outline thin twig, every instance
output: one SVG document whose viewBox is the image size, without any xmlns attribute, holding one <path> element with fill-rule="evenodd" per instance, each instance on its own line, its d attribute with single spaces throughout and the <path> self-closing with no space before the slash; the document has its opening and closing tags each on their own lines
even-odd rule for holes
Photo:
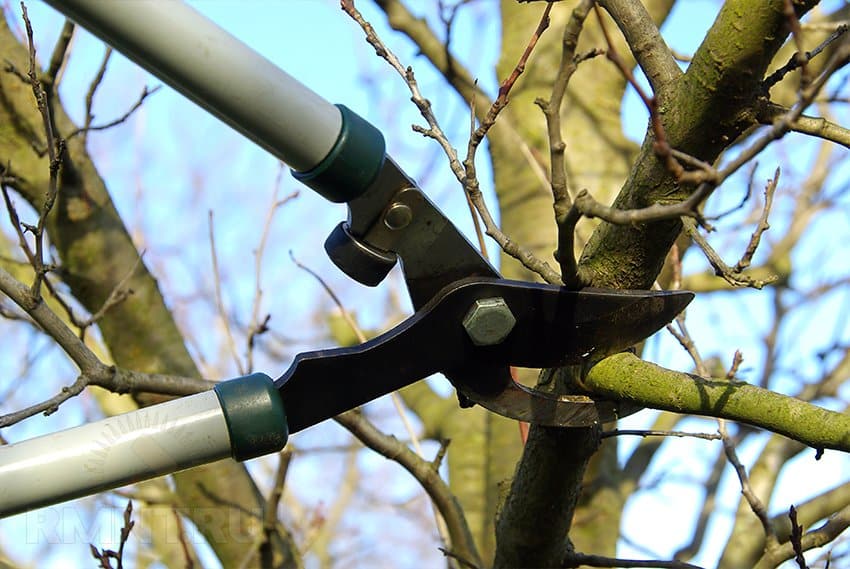
<svg viewBox="0 0 850 569">
<path fill-rule="evenodd" d="M 90 379 L 84 375 L 79 375 L 71 385 L 62 387 L 58 393 L 40 402 L 7 414 L 0 415 L 0 428 L 4 428 L 36 415 L 41 414 L 48 416 L 56 412 L 63 403 L 72 398 L 78 395 L 90 385 Z"/>
<path fill-rule="evenodd" d="M 99 549 L 93 544 L 89 544 L 91 553 L 94 559 L 98 560 L 100 569 L 113 569 L 112 560 L 115 560 L 116 564 L 115 569 L 123 569 L 123 559 L 125 546 L 136 523 L 132 519 L 132 501 L 128 501 L 127 505 L 124 511 L 123 519 L 124 523 L 120 531 L 119 546 L 117 551 L 105 548 Z"/>
<path fill-rule="evenodd" d="M 112 47 L 107 45 L 100 65 L 95 75 L 90 84 L 85 97 L 85 109 L 84 126 L 79 131 L 83 136 L 84 141 L 94 119 L 93 110 L 94 97 L 105 76 L 106 70 L 113 51 Z M 69 139 L 77 133 L 75 132 L 69 135 Z"/>
<path fill-rule="evenodd" d="M 753 512 L 761 523 L 765 537 L 767 551 L 779 545 L 774 528 L 771 523 L 765 507 L 750 485 L 749 477 L 737 454 L 735 443 L 728 432 L 726 419 L 717 418 L 718 432 L 721 438 L 726 459 L 733 467 L 738 477 L 742 494 Z M 699 352 L 685 326 L 684 317 L 679 317 L 677 321 L 679 328 L 679 334 L 674 334 L 682 345 L 686 347 L 694 362 L 697 375 L 705 379 L 710 379 L 710 374 Z M 740 363 L 740 354 L 736 352 L 731 370 L 735 370 Z M 731 375 L 727 372 L 727 378 Z"/>
<path fill-rule="evenodd" d="M 795 556 L 795 560 L 799 568 L 800 569 L 808 569 L 807 563 L 803 554 L 803 547 L 802 543 L 803 533 L 803 527 L 798 523 L 797 516 L 797 509 L 791 504 L 788 515 L 791 526 L 791 531 L 789 540 L 793 548 Z"/>
<path fill-rule="evenodd" d="M 15 206 L 10 196 L 7 185 L 3 184 L 0 188 L 2 192 L 5 205 L 12 225 L 16 233 L 19 245 L 21 249 L 24 253 L 31 267 L 37 267 L 37 261 L 26 237 L 24 226 L 20 220 Z"/>
<path fill-rule="evenodd" d="M 403 66 L 398 58 L 380 39 L 372 26 L 355 7 L 353 0 L 340 0 L 341 7 L 361 28 L 365 33 L 367 42 L 374 48 L 377 55 L 385 60 L 404 80 L 411 94 L 411 100 L 417 107 L 429 126 L 413 125 L 414 131 L 438 142 L 448 158 L 450 169 L 467 193 L 475 206 L 484 224 L 487 234 L 495 240 L 505 253 L 519 260 L 526 268 L 539 274 L 546 281 L 552 283 L 560 283 L 560 275 L 546 262 L 538 258 L 528 250 L 512 240 L 499 229 L 483 200 L 472 162 L 461 163 L 457 153 L 440 126 L 433 112 L 430 102 L 421 93 L 412 68 Z M 488 122 L 486 118 L 481 123 Z"/>
<path fill-rule="evenodd" d="M 733 286 L 744 286 L 759 289 L 770 283 L 775 281 L 779 277 L 775 276 L 765 279 L 755 279 L 732 267 L 728 266 L 700 232 L 693 221 L 683 216 L 682 221 L 686 232 L 700 248 L 714 269 L 715 275 L 722 277 L 724 280 Z"/>
<path fill-rule="evenodd" d="M 423 459 L 394 437 L 388 436 L 379 431 L 357 411 L 350 411 L 334 418 L 347 429 L 366 446 L 382 455 L 395 461 L 411 473 L 427 493 L 446 522 L 451 538 L 451 552 L 455 558 L 465 560 L 474 567 L 482 566 L 479 556 L 462 508 L 436 469 L 428 462 Z"/>
<path fill-rule="evenodd" d="M 127 111 L 119 117 L 103 124 L 97 125 L 85 126 L 72 131 L 68 136 L 69 139 L 82 134 L 86 134 L 90 132 L 107 130 L 125 122 L 139 109 L 147 98 L 160 90 L 161 86 L 159 85 L 150 89 L 146 85 L 143 89 L 139 97 Z"/>
<path fill-rule="evenodd" d="M 725 210 L 715 214 L 705 216 L 706 219 L 712 221 L 716 221 L 728 216 L 742 209 L 751 198 L 753 191 L 755 176 L 757 172 L 759 164 L 758 160 L 751 163 L 747 177 L 746 191 L 739 203 Z"/>
<path fill-rule="evenodd" d="M 772 142 L 780 138 L 792 129 L 793 125 L 802 115 L 805 109 L 809 107 L 835 72 L 843 66 L 850 54 L 850 44 L 843 44 L 833 54 L 820 73 L 806 88 L 802 90 L 796 103 L 783 115 L 775 120 L 771 127 L 718 172 L 717 184 L 728 178 L 742 166 L 750 161 Z"/>
<path fill-rule="evenodd" d="M 240 374 L 244 376 L 245 370 L 242 361 L 237 351 L 236 344 L 231 328 L 230 323 L 223 300 L 220 270 L 217 256 L 214 227 L 214 215 L 212 210 L 208 210 L 208 218 L 209 240 L 212 265 L 216 305 L 218 313 L 224 328 L 228 348 Z"/>
<path fill-rule="evenodd" d="M 32 26 L 28 16 L 25 4 L 21 2 L 22 15 L 25 25 L 27 36 L 29 63 L 27 77 L 35 98 L 38 111 L 42 119 L 42 123 L 46 138 L 45 144 L 48 161 L 49 176 L 47 193 L 44 200 L 36 226 L 32 229 L 35 242 L 35 250 L 32 258 L 34 262 L 33 266 L 35 273 L 31 289 L 34 297 L 40 297 L 42 283 L 49 269 L 44 262 L 44 233 L 46 220 L 55 202 L 58 192 L 58 181 L 64 156 L 65 142 L 61 137 L 56 136 L 47 95 L 37 73 L 36 66 L 36 53 Z"/>
<path fill-rule="evenodd" d="M 719 432 L 722 438 L 724 451 L 728 461 L 733 467 L 739 480 L 742 494 L 753 512 L 761 523 L 767 544 L 765 549 L 769 549 L 779 544 L 774 529 L 764 504 L 751 487 L 748 475 L 745 468 L 738 457 L 734 442 L 730 439 L 726 426 L 726 420 L 718 419 Z"/>
<path fill-rule="evenodd" d="M 529 58 L 542 35 L 549 26 L 552 3 L 547 3 L 540 20 L 537 26 L 532 34 L 517 63 L 508 77 L 501 83 L 496 100 L 492 103 L 480 125 L 470 136 L 467 160 L 473 157 L 478 146 L 489 130 L 495 123 L 500 113 L 508 104 L 510 92 L 518 79 L 524 71 Z"/>
<path fill-rule="evenodd" d="M 280 453 L 272 489 L 263 507 L 263 540 L 259 550 L 260 558 L 262 565 L 268 567 L 273 565 L 274 552 L 271 541 L 278 530 L 278 510 L 283 493 L 285 482 L 292 456 L 291 452 L 285 450 Z"/>
<path fill-rule="evenodd" d="M 798 45 L 799 51 L 792 55 L 786 64 L 776 70 L 763 81 L 762 86 L 766 93 L 773 86 L 783 79 L 787 74 L 807 63 L 817 56 L 827 47 L 847 32 L 850 27 L 845 23 L 839 23 L 837 27 L 833 25 L 831 34 L 815 48 L 811 51 L 803 53 Z"/>
<path fill-rule="evenodd" d="M 562 563 L 562 567 L 569 568 L 576 568 L 582 566 L 620 568 L 646 568 L 669 569 L 702 569 L 700 566 L 676 560 L 640 560 L 616 558 L 572 552 L 567 554 Z"/>
<path fill-rule="evenodd" d="M 296 191 L 279 200 L 278 195 L 283 173 L 285 169 L 281 163 L 275 181 L 271 204 L 268 208 L 259 243 L 254 253 L 254 268 L 255 288 L 252 306 L 250 323 L 248 327 L 246 358 L 246 371 L 250 374 L 253 370 L 253 358 L 256 339 L 270 329 L 268 325 L 271 315 L 267 313 L 261 320 L 260 315 L 263 294 L 262 285 L 262 275 L 263 259 L 274 216 L 279 209 L 292 200 L 298 197 L 300 192 Z"/>
<path fill-rule="evenodd" d="M 0 290 L 24 311 L 66 354 L 79 368 L 80 374 L 73 384 L 63 388 L 58 394 L 23 410 L 0 416 L 0 427 L 5 427 L 37 414 L 54 412 L 61 404 L 80 392 L 89 385 L 96 385 L 118 393 L 143 391 L 177 395 L 196 393 L 211 388 L 213 384 L 204 380 L 161 374 L 148 374 L 105 365 L 78 336 L 55 314 L 41 297 L 34 294 L 31 289 L 18 281 L 4 269 L 0 268 Z"/>
<path fill-rule="evenodd" d="M 194 569 L 194 562 L 192 554 L 192 548 L 189 543 L 184 521 L 174 504 L 176 500 L 171 502 L 171 513 L 174 518 L 175 527 L 178 539 L 183 556 L 185 569 Z"/>
<path fill-rule="evenodd" d="M 576 225 L 580 218 L 579 212 L 573 207 L 565 161 L 566 144 L 563 139 L 561 124 L 561 112 L 564 98 L 570 80 L 578 66 L 579 60 L 576 54 L 577 44 L 585 21 L 594 3 L 593 0 L 584 0 L 572 11 L 570 19 L 563 31 L 561 59 L 548 102 L 541 99 L 534 101 L 543 111 L 546 121 L 550 155 L 551 189 L 554 201 L 553 206 L 558 232 L 558 242 L 555 257 L 560 266 L 563 284 L 575 289 L 580 287 L 574 249 L 574 237 Z"/>
<path fill-rule="evenodd" d="M 438 547 L 438 550 L 447 558 L 456 561 L 463 567 L 470 569 L 482 569 L 482 566 L 462 556 L 455 552 L 449 550 L 443 547 Z"/>
<path fill-rule="evenodd" d="M 66 19 L 60 32 L 53 50 L 47 70 L 42 75 L 41 79 L 44 85 L 50 90 L 55 91 L 63 67 L 68 57 L 68 48 L 73 38 L 75 29 L 75 24 L 70 20 Z"/>
<path fill-rule="evenodd" d="M 726 379 L 729 381 L 734 381 L 736 378 L 738 370 L 743 362 L 743 355 L 740 350 L 736 350 L 733 356 L 733 360 L 726 374 Z"/>
<path fill-rule="evenodd" d="M 536 272 L 548 282 L 559 284 L 562 279 L 546 262 L 538 259 L 530 252 L 512 240 L 499 229 L 491 215 L 481 192 L 475 164 L 475 156 L 481 142 L 495 123 L 503 109 L 507 106 L 511 90 L 523 72 L 529 58 L 542 35 L 549 26 L 550 20 L 549 16 L 552 6 L 550 2 L 545 8 L 539 22 L 511 73 L 500 85 L 497 98 L 491 105 L 478 127 L 471 131 L 467 147 L 467 153 L 463 163 L 464 177 L 459 179 L 466 193 L 481 217 L 487 232 L 500 246 L 506 253 L 521 261 L 526 267 Z M 476 116 L 473 108 L 472 117 Z"/>
<path fill-rule="evenodd" d="M 128 286 L 132 278 L 142 261 L 145 251 L 142 251 L 135 261 L 132 267 L 127 273 L 116 285 L 112 290 L 100 308 L 86 319 L 80 322 L 74 322 L 79 329 L 80 338 L 84 339 L 86 329 L 93 325 L 106 315 L 108 311 L 119 304 L 123 302 L 135 292 Z M 70 307 L 65 308 L 70 313 Z M 60 297 L 54 293 L 55 298 Z"/>
<path fill-rule="evenodd" d="M 472 0 L 460 0 L 447 9 L 444 0 L 438 0 L 438 11 L 440 19 L 444 26 L 444 38 L 445 36 L 444 46 L 445 56 L 448 66 L 446 74 L 450 75 L 454 73 L 454 58 L 451 57 L 451 44 L 454 26 L 455 21 L 461 7 L 469 3 Z"/>
<path fill-rule="evenodd" d="M 794 58 L 801 72 L 800 79 L 800 90 L 805 89 L 811 81 L 811 74 L 810 69 L 807 64 L 809 60 L 803 49 L 804 44 L 800 22 L 796 14 L 793 0 L 784 0 L 783 5 L 783 11 L 790 27 L 792 38 L 797 49 Z"/>
<path fill-rule="evenodd" d="M 721 436 L 716 433 L 701 433 L 681 431 L 671 431 L 641 430 L 615 429 L 608 431 L 603 431 L 600 437 L 605 438 L 625 435 L 645 437 L 653 436 L 687 438 L 697 438 L 705 440 L 720 440 Z"/>
<path fill-rule="evenodd" d="M 773 198 L 777 187 L 780 175 L 780 168 L 777 167 L 773 177 L 767 183 L 764 190 L 764 205 L 757 225 L 740 260 L 736 264 L 733 268 L 733 272 L 740 273 L 751 265 L 752 258 L 758 247 L 763 233 L 771 227 L 768 220 L 773 201 Z"/>
</svg>

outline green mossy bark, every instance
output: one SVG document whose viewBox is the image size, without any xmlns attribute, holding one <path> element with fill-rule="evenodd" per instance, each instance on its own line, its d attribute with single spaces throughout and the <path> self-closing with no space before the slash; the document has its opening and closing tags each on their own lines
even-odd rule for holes
<svg viewBox="0 0 850 569">
<path fill-rule="evenodd" d="M 756 124 L 754 109 L 761 95 L 760 84 L 771 61 L 787 36 L 788 31 L 780 0 L 733 0 L 725 3 L 683 77 L 661 96 L 659 110 L 670 145 L 710 163 L 743 133 Z M 649 288 L 660 271 L 668 250 L 681 231 L 681 223 L 676 220 L 639 225 L 619 226 L 603 223 L 595 231 L 580 260 L 580 269 L 585 281 L 596 286 L 643 289 Z M 641 208 L 657 203 L 677 203 L 687 198 L 692 188 L 678 185 L 655 154 L 653 147 L 654 139 L 649 135 L 645 140 L 630 176 L 614 203 L 620 209 Z M 798 3 L 798 11 L 805 12 L 817 2 Z"/>
<path fill-rule="evenodd" d="M 113 205 L 106 188 L 79 137 L 69 140 L 58 200 L 47 223 L 49 238 L 59 255 L 60 274 L 77 300 L 91 312 L 98 310 L 114 288 L 136 267 L 129 282 L 133 293 L 127 300 L 108 311 L 98 324 L 113 361 L 122 367 L 141 371 L 197 376 L 198 372 L 153 277 L 139 259 L 139 254 Z M 239 566 L 255 538 L 262 530 L 262 521 L 247 512 L 259 512 L 263 501 L 245 467 L 230 460 L 180 473 L 174 477 L 181 508 L 207 539 L 224 566 Z M 0 164 L 9 165 L 16 179 L 15 188 L 36 210 L 42 207 L 47 188 L 48 161 L 33 150 L 33 142 L 43 145 L 44 135 L 30 87 L 11 74 L 3 72 L 0 76 L 0 132 Z M 3 18 L 0 22 L 0 53 L 20 70 L 27 70 L 27 52 L 14 36 Z M 292 541 L 278 538 L 275 544 L 279 566 L 301 566 Z M 75 127 L 58 102 L 52 110 L 59 135 L 71 132 Z M 228 507 L 235 502 L 240 508 Z"/>
<path fill-rule="evenodd" d="M 850 452 L 850 415 L 827 410 L 801 400 L 745 383 L 722 380 L 708 380 L 686 373 L 669 370 L 642 360 L 631 354 L 623 353 L 609 357 L 595 365 L 584 379 L 584 387 L 595 394 L 679 413 L 713 416 L 750 424 L 798 441 L 817 449 L 832 449 Z"/>
<path fill-rule="evenodd" d="M 787 35 L 781 0 L 771 2 L 735 0 L 726 3 L 685 75 L 665 85 L 665 91 L 657 93 L 662 120 L 672 146 L 710 162 L 755 122 L 753 111 L 767 66 Z M 670 221 L 637 226 L 613 226 L 603 222 L 595 229 L 580 259 L 579 270 L 583 280 L 596 286 L 615 288 L 649 288 L 660 273 L 668 250 L 682 230 L 679 221 Z M 570 535 L 577 550 L 611 555 L 618 535 L 619 511 L 626 498 L 617 491 L 617 466 L 612 460 L 614 453 L 609 450 L 596 456 L 585 480 L 586 511 L 575 510 L 576 525 L 583 520 L 582 528 L 574 527 Z M 502 229 L 522 242 L 526 231 L 536 228 L 538 237 L 529 239 L 535 251 L 547 257 L 554 244 L 540 237 L 540 227 L 550 215 L 541 199 L 530 200 L 538 183 L 513 150 L 493 144 L 491 150 L 498 193 L 502 207 Z M 610 193 L 618 193 L 614 205 L 622 209 L 640 208 L 656 203 L 675 203 L 686 199 L 692 188 L 678 186 L 654 154 L 652 136 L 647 136 L 624 183 Z M 564 127 L 581 126 L 581 138 L 572 139 L 566 131 L 567 155 L 572 163 L 588 169 L 588 165 L 611 165 L 613 174 L 626 177 L 618 168 L 617 144 L 609 143 L 621 135 L 604 130 L 620 126 L 596 120 L 582 126 L 578 117 L 569 116 Z M 528 132 L 529 140 L 537 144 L 543 131 L 541 119 L 535 119 L 529 102 L 548 83 L 535 73 L 537 62 L 554 57 L 552 46 L 541 42 L 514 94 L 507 114 L 518 129 L 536 129 L 536 133 Z M 613 83 L 622 79 L 612 65 L 600 72 L 591 61 L 580 68 L 570 85 L 582 95 L 567 99 L 566 107 L 580 109 L 582 100 L 593 101 L 592 107 L 618 119 L 622 91 L 607 85 L 607 90 L 597 93 L 593 86 L 606 84 L 600 73 L 614 73 Z M 538 15 L 529 16 L 529 7 L 505 0 L 503 4 L 503 56 L 498 73 L 503 77 L 523 47 Z M 544 511 L 546 494 L 551 495 L 553 486 L 538 482 L 524 500 L 522 513 Z M 539 459 L 534 443 L 527 445 L 520 467 Z M 589 190 L 602 201 L 607 201 L 603 183 L 588 183 Z M 511 532 L 525 531 L 519 509 L 511 514 L 516 525 Z M 499 551 L 510 546 L 511 533 L 499 533 Z M 519 477 L 514 482 L 514 492 L 530 492 Z M 582 70 L 595 71 L 591 81 L 581 82 Z M 559 558 L 537 559 L 542 566 L 558 564 Z M 594 25 L 589 21 L 581 37 L 589 39 Z M 586 144 L 587 137 L 600 139 L 608 145 Z M 563 500 L 564 515 L 570 515 L 571 501 Z M 815 2 L 797 3 L 801 14 Z M 658 22 L 663 18 L 664 9 L 653 14 Z M 573 442 L 581 444 L 586 437 L 578 434 Z M 586 147 L 594 152 L 589 157 L 581 154 Z M 512 276 L 509 262 L 505 264 L 507 274 Z M 554 72 L 551 62 L 544 71 Z"/>
<path fill-rule="evenodd" d="M 617 490 L 616 441 L 608 441 L 600 447 L 593 431 L 576 429 L 552 438 L 552 431 L 533 428 L 499 523 L 497 560 L 505 567 L 521 560 L 517 553 L 526 551 L 518 545 L 530 535 L 544 536 L 553 543 L 540 549 L 543 555 L 533 557 L 535 565 L 546 566 L 560 562 L 568 529 L 573 548 L 614 556 L 624 498 Z M 571 80 L 562 111 L 562 122 L 567 174 L 572 192 L 586 187 L 601 202 L 609 203 L 621 188 L 639 148 L 624 137 L 619 110 L 626 83 L 621 73 L 602 56 L 582 64 Z M 557 244 L 551 191 L 544 187 L 528 165 L 511 145 L 492 140 L 490 147 L 503 231 L 550 263 Z M 543 114 L 533 101 L 539 97 L 548 99 L 561 54 L 562 29 L 577 2 L 561 2 L 553 8 L 550 28 L 543 36 L 512 93 L 511 102 L 504 114 L 547 165 L 549 151 Z M 502 54 L 497 71 L 499 77 L 509 76 L 543 11 L 507 0 L 502 2 Z M 578 53 L 604 47 L 604 39 L 594 17 L 590 15 L 580 38 Z M 534 477 L 534 485 L 524 479 L 528 472 L 541 472 L 549 462 L 559 463 L 576 448 L 589 452 L 585 460 L 573 459 Z M 530 279 L 534 276 L 514 260 L 503 257 L 503 273 L 510 278 Z M 577 231 L 577 253 L 583 247 L 597 223 L 584 220 Z M 655 2 L 650 5 L 654 18 L 663 21 L 673 2 Z M 544 514 L 554 507 L 559 511 L 560 522 L 552 525 Z M 628 47 L 617 39 L 620 54 L 630 62 Z"/>
<path fill-rule="evenodd" d="M 556 429 L 541 427 L 530 430 L 525 453 L 534 453 L 534 460 L 523 459 L 518 466 L 514 482 L 504 505 L 505 510 L 511 512 L 510 516 L 501 516 L 497 522 L 500 541 L 494 564 L 497 568 L 534 567 L 549 567 L 558 566 L 570 547 L 565 537 L 569 533 L 573 517 L 564 514 L 576 508 L 580 494 L 575 490 L 582 485 L 587 463 L 599 446 L 599 429 Z M 547 488 L 548 507 L 528 503 L 528 497 L 536 495 L 543 488 Z M 501 524 L 510 524 L 509 528 L 503 528 Z"/>
</svg>

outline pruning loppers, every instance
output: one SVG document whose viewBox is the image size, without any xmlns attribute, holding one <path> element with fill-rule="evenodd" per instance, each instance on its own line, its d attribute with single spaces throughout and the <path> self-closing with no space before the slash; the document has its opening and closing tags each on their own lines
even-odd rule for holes
<svg viewBox="0 0 850 569">
<path fill-rule="evenodd" d="M 585 289 L 576 291 L 557 286 L 504 280 L 387 154 L 382 133 L 348 108 L 327 102 L 185 4 L 163 0 L 111 3 L 94 0 L 47 0 L 52 5 L 290 165 L 296 178 L 332 202 L 348 204 L 348 219 L 337 226 L 324 245 L 329 256 L 346 275 L 365 285 L 376 286 L 399 261 L 415 313 L 396 327 L 359 346 L 302 353 L 278 380 L 259 373 L 220 383 L 212 390 L 31 440 L 0 447 L 0 515 L 10 515 L 229 457 L 244 460 L 281 450 L 290 435 L 438 372 L 450 379 L 463 406 L 477 404 L 503 416 L 532 423 L 558 427 L 581 427 L 618 418 L 617 404 L 579 396 L 555 396 L 522 386 L 511 379 L 510 366 L 539 368 L 578 364 L 626 349 L 648 337 L 675 317 L 692 300 L 692 293 Z"/>
</svg>

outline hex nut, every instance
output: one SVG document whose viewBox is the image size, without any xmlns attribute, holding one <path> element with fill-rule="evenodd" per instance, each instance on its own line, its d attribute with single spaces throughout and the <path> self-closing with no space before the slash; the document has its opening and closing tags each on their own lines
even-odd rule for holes
<svg viewBox="0 0 850 569">
<path fill-rule="evenodd" d="M 463 320 L 463 326 L 473 343 L 478 346 L 488 346 L 500 344 L 509 335 L 516 323 L 516 319 L 504 299 L 499 297 L 476 300 L 470 308 Z"/>
</svg>

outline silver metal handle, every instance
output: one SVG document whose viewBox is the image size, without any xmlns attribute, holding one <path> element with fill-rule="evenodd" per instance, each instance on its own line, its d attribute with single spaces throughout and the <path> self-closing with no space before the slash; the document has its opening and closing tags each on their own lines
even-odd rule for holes
<svg viewBox="0 0 850 569">
<path fill-rule="evenodd" d="M 214 391 L 208 391 L 52 434 L 0 447 L 0 518 L 171 473 L 231 456 L 231 443 L 227 423 L 218 397 Z"/>
<path fill-rule="evenodd" d="M 48 4 L 83 26 L 177 90 L 261 146 L 299 172 L 310 171 L 323 160 L 334 146 L 342 127 L 342 118 L 338 109 L 265 58 L 183 2 L 172 0 L 105 1 L 101 0 L 45 0 Z"/>
</svg>

